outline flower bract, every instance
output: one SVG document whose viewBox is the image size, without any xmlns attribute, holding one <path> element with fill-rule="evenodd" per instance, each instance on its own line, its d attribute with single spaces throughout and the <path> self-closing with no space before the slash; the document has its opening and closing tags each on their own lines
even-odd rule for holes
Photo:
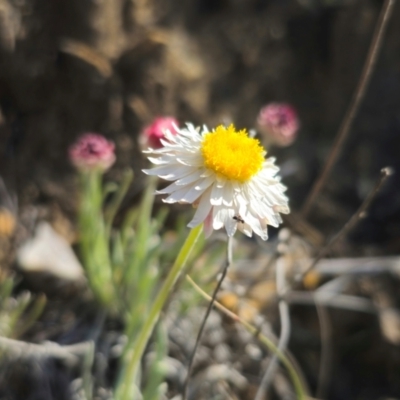
<svg viewBox="0 0 400 400">
<path fill-rule="evenodd" d="M 266 152 L 257 139 L 249 137 L 245 130 L 236 130 L 233 125 L 226 127 L 221 125 L 211 131 L 205 127 L 201 130 L 188 123 L 186 128 L 179 129 L 177 134 L 166 133 L 162 148 L 148 151 L 150 161 L 157 167 L 143 171 L 150 175 L 155 175 L 174 182 L 157 193 L 168 195 L 163 201 L 167 203 L 184 203 L 193 204 L 196 208 L 195 214 L 188 226 L 194 227 L 204 222 L 206 237 L 213 231 L 225 227 L 228 235 L 233 236 L 237 229 L 249 236 L 254 232 L 264 240 L 268 239 L 267 224 L 276 227 L 282 222 L 280 213 L 289 213 L 288 199 L 284 193 L 286 189 L 281 183 L 277 174 L 279 169 L 275 164 L 275 158 L 264 159 Z"/>
</svg>

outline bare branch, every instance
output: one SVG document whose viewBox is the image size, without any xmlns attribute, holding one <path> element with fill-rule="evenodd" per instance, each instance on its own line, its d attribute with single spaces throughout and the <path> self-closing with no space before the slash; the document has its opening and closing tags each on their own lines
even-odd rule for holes
<svg viewBox="0 0 400 400">
<path fill-rule="evenodd" d="M 290 318 L 289 307 L 284 295 L 287 289 L 285 279 L 285 261 L 283 257 L 280 257 L 276 263 L 276 278 L 277 292 L 280 297 L 278 305 L 281 325 L 281 331 L 278 346 L 278 350 L 283 353 L 285 352 L 289 341 L 291 325 Z M 255 397 L 255 400 L 260 400 L 264 399 L 277 367 L 278 357 L 275 352 L 262 379 Z"/>
<path fill-rule="evenodd" d="M 307 217 L 315 200 L 329 176 L 333 166 L 336 161 L 346 139 L 358 110 L 363 99 L 376 63 L 378 53 L 382 45 L 382 40 L 393 10 L 396 0 L 386 0 L 382 8 L 375 30 L 371 44 L 364 66 L 360 79 L 352 100 L 336 137 L 330 153 L 322 171 L 311 190 L 302 208 L 302 216 Z"/>
<path fill-rule="evenodd" d="M 393 169 L 386 167 L 381 170 L 381 175 L 380 179 L 356 212 L 344 226 L 318 254 L 315 258 L 311 265 L 302 273 L 302 277 L 303 276 L 315 267 L 318 262 L 329 253 L 332 248 L 335 244 L 352 230 L 358 223 L 362 219 L 366 217 L 366 212 L 370 205 L 385 183 L 388 177 L 394 173 Z"/>
<path fill-rule="evenodd" d="M 229 267 L 232 263 L 232 237 L 228 237 L 227 254 L 227 261 L 217 285 L 214 291 L 210 302 L 207 309 L 198 333 L 196 340 L 195 345 L 193 350 L 189 361 L 187 375 L 183 386 L 182 393 L 182 400 L 186 400 L 187 396 L 188 383 L 190 378 L 191 371 L 195 355 L 198 347 L 208 318 L 217 296 L 219 290 L 226 275 L 227 271 Z"/>
</svg>

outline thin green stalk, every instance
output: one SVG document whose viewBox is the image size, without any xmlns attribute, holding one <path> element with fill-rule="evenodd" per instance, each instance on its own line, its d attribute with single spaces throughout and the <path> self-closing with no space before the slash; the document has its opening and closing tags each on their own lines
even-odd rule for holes
<svg viewBox="0 0 400 400">
<path fill-rule="evenodd" d="M 137 233 L 135 248 L 135 253 L 132 262 L 127 271 L 125 280 L 127 283 L 127 288 L 131 288 L 134 282 L 138 282 L 140 276 L 140 272 L 147 267 L 143 265 L 148 249 L 148 243 L 151 232 L 151 216 L 154 200 L 154 193 L 157 185 L 157 181 L 156 177 L 150 177 L 141 202 L 136 231 Z"/>
<path fill-rule="evenodd" d="M 157 184 L 157 178 L 152 176 L 148 181 L 147 186 L 141 201 L 135 227 L 135 244 L 133 248 L 133 253 L 127 257 L 131 259 L 126 270 L 124 281 L 125 291 L 124 296 L 126 303 L 131 311 L 127 321 L 127 327 L 124 331 L 131 343 L 135 341 L 135 333 L 147 314 L 147 311 L 151 303 L 150 301 L 155 283 L 156 277 L 148 268 L 149 256 L 149 244 L 153 230 L 151 215 L 154 201 L 154 194 Z M 126 345 L 126 352 L 129 352 L 131 345 Z M 134 290 L 134 295 L 131 294 Z"/>
<path fill-rule="evenodd" d="M 132 182 L 133 178 L 133 170 L 129 169 L 124 172 L 123 177 L 121 182 L 113 198 L 104 213 L 104 217 L 106 226 L 106 230 L 108 238 L 109 239 L 112 226 L 114 219 L 121 204 Z"/>
<path fill-rule="evenodd" d="M 192 229 L 180 251 L 177 258 L 161 288 L 151 308 L 147 319 L 138 335 L 138 337 L 132 347 L 133 351 L 132 357 L 129 361 L 122 380 L 118 386 L 115 398 L 118 400 L 131 400 L 131 383 L 135 380 L 144 351 L 152 333 L 155 325 L 164 306 L 179 276 L 184 269 L 193 248 L 202 231 L 202 224 Z"/>
<path fill-rule="evenodd" d="M 114 302 L 116 298 L 112 278 L 112 272 L 110 262 L 109 246 L 107 238 L 105 225 L 102 210 L 102 175 L 101 171 L 86 171 L 81 173 L 81 203 L 79 213 L 79 218 L 81 237 L 81 250 L 90 285 L 97 299 L 108 308 L 115 307 Z"/>
<path fill-rule="evenodd" d="M 227 257 L 226 264 L 215 288 L 204 317 L 199 329 L 194 348 L 193 349 L 188 363 L 187 374 L 183 387 L 182 392 L 182 399 L 186 400 L 189 382 L 194 359 L 207 321 L 213 307 L 217 295 L 224 280 L 227 273 L 228 269 L 232 264 L 232 245 L 233 241 L 232 237 L 228 237 L 227 250 Z"/>
<path fill-rule="evenodd" d="M 288 358 L 278 348 L 274 343 L 265 336 L 259 334 L 259 330 L 245 321 L 242 321 L 243 324 L 248 331 L 257 337 L 260 342 L 264 344 L 270 351 L 276 355 L 285 367 L 292 381 L 296 394 L 297 400 L 303 400 L 307 399 L 304 389 L 299 377 Z"/>
<path fill-rule="evenodd" d="M 310 397 L 306 393 L 305 385 L 302 383 L 300 378 L 288 357 L 282 352 L 278 348 L 273 342 L 259 331 L 259 329 L 253 326 L 225 307 L 216 301 L 214 301 L 214 306 L 223 312 L 234 320 L 240 323 L 264 345 L 269 350 L 278 357 L 287 370 L 293 384 L 296 394 L 296 398 L 299 400 L 305 400 Z M 210 302 L 211 297 L 198 286 L 189 275 L 186 275 L 186 279 L 193 287 L 200 294 Z"/>
</svg>

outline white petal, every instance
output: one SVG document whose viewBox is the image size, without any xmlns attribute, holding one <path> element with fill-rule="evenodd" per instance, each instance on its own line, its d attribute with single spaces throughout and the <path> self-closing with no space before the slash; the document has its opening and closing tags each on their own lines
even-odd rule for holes
<svg viewBox="0 0 400 400">
<path fill-rule="evenodd" d="M 181 164 L 190 166 L 195 167 L 203 167 L 204 165 L 204 161 L 202 157 L 196 155 L 190 154 L 188 155 L 180 156 L 175 159 Z"/>
<path fill-rule="evenodd" d="M 224 217 L 222 214 L 221 208 L 219 207 L 214 207 L 213 210 L 213 229 L 216 230 L 221 229 L 224 225 Z"/>
<path fill-rule="evenodd" d="M 277 212 L 284 214 L 288 214 L 290 213 L 290 209 L 288 205 L 286 204 L 281 204 L 273 206 L 274 211 Z"/>
<path fill-rule="evenodd" d="M 268 235 L 266 231 L 262 228 L 261 224 L 260 219 L 255 216 L 250 212 L 249 212 L 244 216 L 242 216 L 242 217 L 248 225 L 249 224 L 253 231 L 257 234 L 264 240 L 268 239 Z"/>
<path fill-rule="evenodd" d="M 209 189 L 205 192 L 204 192 L 200 199 L 196 212 L 193 218 L 187 226 L 191 228 L 196 226 L 203 222 L 208 215 L 212 210 L 212 206 L 210 202 L 210 197 L 211 189 Z"/>
<path fill-rule="evenodd" d="M 161 157 L 156 158 L 154 157 L 148 157 L 148 160 L 154 164 L 158 165 L 167 164 L 168 162 L 168 160 L 164 159 Z"/>
<path fill-rule="evenodd" d="M 214 181 L 212 177 L 211 176 L 200 180 L 196 186 L 197 191 L 198 190 L 202 190 L 207 188 L 212 185 L 213 181 Z"/>
<path fill-rule="evenodd" d="M 178 185 L 185 185 L 193 182 L 200 179 L 202 174 L 202 170 L 199 170 L 197 169 L 195 170 L 185 177 L 180 179 L 175 182 Z"/>
<path fill-rule="evenodd" d="M 203 194 L 206 189 L 206 188 L 201 189 L 201 187 L 199 190 L 198 186 L 194 186 L 196 187 L 192 187 L 182 198 L 182 201 L 190 204 L 194 202 L 196 200 Z"/>
<path fill-rule="evenodd" d="M 227 181 L 225 185 L 223 191 L 223 205 L 231 207 L 233 204 L 234 196 L 234 192 L 233 187 L 230 181 Z"/>
<path fill-rule="evenodd" d="M 150 169 L 143 170 L 146 174 L 153 175 L 157 175 L 163 178 L 164 179 L 169 179 L 166 177 L 171 176 L 175 176 L 176 172 L 180 170 L 180 169 L 173 165 L 168 165 L 166 166 L 158 167 L 148 170 Z"/>
<path fill-rule="evenodd" d="M 194 170 L 189 167 L 183 167 L 179 168 L 175 168 L 173 172 L 172 171 L 169 175 L 163 176 L 159 176 L 166 180 L 175 180 L 180 179 L 192 173 L 193 171 Z"/>
<path fill-rule="evenodd" d="M 168 203 L 183 202 L 182 198 L 190 189 L 190 187 L 184 187 L 180 189 L 173 192 L 165 199 L 163 199 L 163 202 Z"/>
<path fill-rule="evenodd" d="M 218 206 L 222 204 L 224 188 L 216 184 L 213 184 L 212 188 L 211 199 L 211 204 L 214 205 Z"/>
<path fill-rule="evenodd" d="M 154 169 L 143 169 L 142 172 L 143 172 L 147 175 L 158 176 L 158 174 L 155 170 L 154 172 Z"/>
<path fill-rule="evenodd" d="M 205 238 L 209 238 L 211 235 L 213 231 L 212 218 L 212 213 L 211 209 L 209 213 L 207 216 L 204 221 L 203 229 L 205 237 Z"/>
<path fill-rule="evenodd" d="M 176 183 L 177 182 L 173 182 L 173 183 L 163 189 L 159 190 L 156 191 L 156 194 L 169 194 L 174 192 L 180 189 Z"/>
<path fill-rule="evenodd" d="M 182 202 L 191 204 L 202 195 L 206 188 L 198 188 L 194 182 L 193 184 L 184 186 L 179 186 L 179 189 L 173 192 L 166 199 L 162 200 L 167 203 Z"/>
<path fill-rule="evenodd" d="M 214 176 L 216 174 L 213 171 L 208 169 L 204 169 L 204 170 L 201 176 L 204 177 Z"/>
<path fill-rule="evenodd" d="M 228 209 L 224 207 L 218 206 L 220 207 L 214 207 L 213 216 L 213 226 L 215 230 L 217 230 L 223 227 L 226 223 L 226 222 L 229 218 L 233 219 L 234 215 L 234 210 L 232 209 Z"/>
<path fill-rule="evenodd" d="M 246 223 L 242 223 L 238 224 L 238 229 L 246 235 L 246 236 L 251 237 L 252 237 L 252 230 L 250 225 Z"/>
<path fill-rule="evenodd" d="M 232 211 L 232 218 L 227 218 L 225 222 L 225 228 L 228 236 L 231 237 L 234 235 L 237 229 L 239 223 L 233 218 L 234 214 Z"/>
</svg>

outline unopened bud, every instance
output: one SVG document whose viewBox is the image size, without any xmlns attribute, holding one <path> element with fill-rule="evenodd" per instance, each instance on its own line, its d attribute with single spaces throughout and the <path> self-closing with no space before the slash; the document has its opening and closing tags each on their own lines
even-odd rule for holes
<svg viewBox="0 0 400 400">
<path fill-rule="evenodd" d="M 296 110 L 291 105 L 283 103 L 270 103 L 262 108 L 259 113 L 257 120 L 257 127 L 268 143 L 281 147 L 285 147 L 290 145 L 295 141 L 299 127 L 299 123 Z"/>
<path fill-rule="evenodd" d="M 144 128 L 140 135 L 140 143 L 143 148 L 149 148 L 157 149 L 163 147 L 161 140 L 165 138 L 165 133 L 168 131 L 173 134 L 177 134 L 178 122 L 174 117 L 158 117 L 149 125 Z"/>
<path fill-rule="evenodd" d="M 69 156 L 73 165 L 80 170 L 98 170 L 105 171 L 109 169 L 115 161 L 115 146 L 113 142 L 107 140 L 106 138 L 99 134 L 93 133 L 86 133 L 77 140 L 69 149 Z"/>
</svg>

